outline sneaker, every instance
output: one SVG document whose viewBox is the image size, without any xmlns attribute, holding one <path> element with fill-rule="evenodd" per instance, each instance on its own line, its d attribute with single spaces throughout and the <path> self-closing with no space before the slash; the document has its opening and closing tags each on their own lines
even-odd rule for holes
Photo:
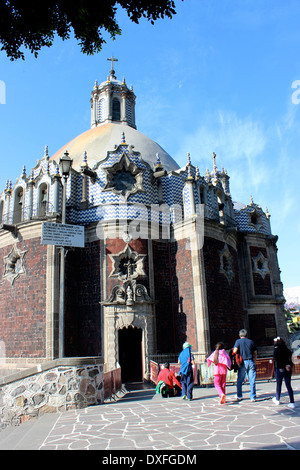
<svg viewBox="0 0 300 470">
<path fill-rule="evenodd" d="M 256 402 L 256 398 L 251 398 L 250 401 L 252 402 Z"/>
<path fill-rule="evenodd" d="M 272 400 L 276 405 L 279 405 L 280 404 L 279 400 L 276 399 L 276 397 L 273 397 Z"/>
<path fill-rule="evenodd" d="M 241 401 L 242 399 L 242 397 L 240 397 L 236 396 L 237 401 Z"/>
<path fill-rule="evenodd" d="M 187 399 L 187 396 L 185 394 L 182 398 L 183 400 Z"/>
<path fill-rule="evenodd" d="M 293 403 L 289 403 L 288 406 L 290 408 L 295 408 L 295 404 Z"/>
</svg>

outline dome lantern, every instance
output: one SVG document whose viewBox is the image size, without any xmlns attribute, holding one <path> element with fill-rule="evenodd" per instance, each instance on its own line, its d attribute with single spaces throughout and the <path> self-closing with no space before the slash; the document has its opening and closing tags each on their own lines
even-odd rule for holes
<svg viewBox="0 0 300 470">
<path fill-rule="evenodd" d="M 117 79 L 114 68 L 114 62 L 119 61 L 112 56 L 112 57 L 108 59 L 111 63 L 111 70 L 106 81 L 94 87 L 92 91 L 91 102 L 91 128 L 96 127 L 105 123 L 115 122 L 129 125 L 131 127 L 136 128 L 135 119 L 135 96 L 132 90 L 129 90 L 123 77 L 122 82 Z"/>
</svg>

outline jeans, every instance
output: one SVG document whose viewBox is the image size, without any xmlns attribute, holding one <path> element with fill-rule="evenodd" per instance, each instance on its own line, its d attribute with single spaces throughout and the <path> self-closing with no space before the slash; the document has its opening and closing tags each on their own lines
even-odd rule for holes
<svg viewBox="0 0 300 470">
<path fill-rule="evenodd" d="M 276 400 L 280 401 L 281 390 L 283 378 L 289 395 L 290 401 L 290 403 L 294 403 L 294 398 L 293 391 L 291 385 L 291 378 L 292 374 L 291 371 L 289 372 L 285 369 L 276 369 L 276 374 L 275 372 L 276 380 Z"/>
<path fill-rule="evenodd" d="M 249 381 L 250 387 L 250 399 L 255 399 L 256 397 L 256 387 L 255 383 L 256 377 L 256 366 L 254 361 L 249 359 L 250 360 L 244 360 L 242 365 L 241 366 L 238 370 L 237 385 L 237 397 L 241 399 L 242 397 L 242 387 L 245 377 L 246 373 L 247 373 Z"/>
<path fill-rule="evenodd" d="M 193 397 L 193 388 L 194 384 L 193 377 L 193 370 L 191 369 L 186 373 L 188 374 L 181 374 L 181 380 L 182 392 L 182 396 L 184 396 L 186 395 L 188 399 L 192 399 Z"/>
</svg>

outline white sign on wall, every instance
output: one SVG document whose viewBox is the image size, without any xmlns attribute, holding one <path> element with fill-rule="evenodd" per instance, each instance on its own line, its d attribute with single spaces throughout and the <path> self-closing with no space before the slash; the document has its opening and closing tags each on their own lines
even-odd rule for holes
<svg viewBox="0 0 300 470">
<path fill-rule="evenodd" d="M 58 224 L 46 222 L 43 222 L 42 229 L 42 235 L 41 244 L 45 245 L 49 244 L 59 246 L 80 247 L 84 247 L 84 226 L 73 225 L 65 224 Z"/>
</svg>

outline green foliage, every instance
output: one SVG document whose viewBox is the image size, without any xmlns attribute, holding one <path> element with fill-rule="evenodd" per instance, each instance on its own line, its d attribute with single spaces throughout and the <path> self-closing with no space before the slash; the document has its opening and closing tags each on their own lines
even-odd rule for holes
<svg viewBox="0 0 300 470">
<path fill-rule="evenodd" d="M 290 333 L 294 333 L 300 331 L 300 316 L 299 309 L 300 311 L 300 306 L 298 302 L 290 302 L 285 304 L 285 316 L 288 330 Z"/>
<path fill-rule="evenodd" d="M 5 51 L 10 60 L 24 59 L 24 54 L 20 48 L 26 47 L 36 57 L 43 46 L 51 47 L 56 33 L 63 40 L 69 39 L 72 30 L 81 47 L 83 53 L 90 55 L 100 51 L 105 41 L 103 37 L 104 32 L 108 33 L 112 39 L 121 34 L 121 30 L 116 20 L 117 7 L 123 7 L 132 21 L 138 24 L 141 17 L 145 18 L 153 24 L 157 19 L 167 17 L 171 18 L 175 13 L 175 0 L 102 0 L 96 2 L 89 0 L 7 0 L 0 0 L 0 37 L 1 51 Z"/>
</svg>

